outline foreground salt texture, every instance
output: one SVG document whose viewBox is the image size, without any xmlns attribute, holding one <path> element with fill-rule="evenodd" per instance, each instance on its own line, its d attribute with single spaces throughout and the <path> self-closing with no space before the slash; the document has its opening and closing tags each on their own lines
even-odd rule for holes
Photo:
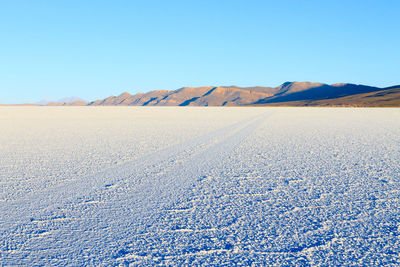
<svg viewBox="0 0 400 267">
<path fill-rule="evenodd" d="M 339 265 L 400 265 L 400 109 L 244 108 L 151 108 L 117 107 L 0 107 L 0 265 L 93 265 L 214 264 Z"/>
</svg>

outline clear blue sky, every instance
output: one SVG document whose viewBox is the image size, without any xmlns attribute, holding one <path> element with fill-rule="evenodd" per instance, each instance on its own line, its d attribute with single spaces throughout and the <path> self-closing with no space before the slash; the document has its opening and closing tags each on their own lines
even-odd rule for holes
<svg viewBox="0 0 400 267">
<path fill-rule="evenodd" d="M 36 1 L 0 0 L 0 103 L 12 103 L 35 102 L 43 98 L 59 98 L 76 95 L 88 100 L 92 100 L 126 92 L 135 93 L 158 89 L 175 89 L 185 86 L 220 85 L 251 86 L 255 85 L 276 86 L 286 81 L 310 81 L 330 83 L 350 82 L 384 87 L 400 83 L 400 1 L 371 0 L 321 1 L 296 0 L 290 1 L 215 0 L 155 1 L 150 0 L 132 1 L 110 1 L 66 0 Z"/>
</svg>

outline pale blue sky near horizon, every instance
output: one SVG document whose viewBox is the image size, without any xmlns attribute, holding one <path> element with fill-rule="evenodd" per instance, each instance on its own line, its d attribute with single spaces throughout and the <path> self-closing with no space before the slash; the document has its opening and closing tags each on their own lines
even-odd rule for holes
<svg viewBox="0 0 400 267">
<path fill-rule="evenodd" d="M 400 84 L 400 21 L 398 17 L 400 1 L 392 0 L 373 1 L 369 0 L 337 0 L 317 1 L 305 0 L 259 1 L 253 0 L 153 1 L 81 1 L 77 0 L 43 1 L 0 0 L 0 103 L 19 103 L 36 102 L 44 98 L 57 99 L 72 96 L 79 96 L 89 101 L 119 94 L 125 91 L 130 93 L 145 92 L 151 90 L 171 90 L 186 86 L 209 86 L 226 85 L 249 86 L 277 86 L 286 81 L 307 81 L 329 83 L 348 82 L 383 87 Z"/>
</svg>

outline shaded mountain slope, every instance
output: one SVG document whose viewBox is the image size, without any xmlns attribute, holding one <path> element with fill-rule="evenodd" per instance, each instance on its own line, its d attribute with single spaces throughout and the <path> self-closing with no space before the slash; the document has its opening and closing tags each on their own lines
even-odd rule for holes
<svg viewBox="0 0 400 267">
<path fill-rule="evenodd" d="M 276 102 L 261 104 L 259 105 L 266 106 L 338 106 L 361 107 L 400 107 L 400 86 L 395 86 L 377 91 L 365 93 L 355 94 L 347 96 L 330 99 L 312 100 L 307 100 L 280 102 Z"/>
<path fill-rule="evenodd" d="M 273 103 L 281 102 L 298 101 L 307 101 L 325 99 L 332 99 L 346 96 L 372 92 L 383 90 L 380 88 L 361 85 L 349 84 L 335 84 L 331 85 L 323 84 L 301 83 L 294 82 L 282 87 L 282 93 L 277 94 L 271 97 L 259 100 L 254 104 Z"/>
</svg>

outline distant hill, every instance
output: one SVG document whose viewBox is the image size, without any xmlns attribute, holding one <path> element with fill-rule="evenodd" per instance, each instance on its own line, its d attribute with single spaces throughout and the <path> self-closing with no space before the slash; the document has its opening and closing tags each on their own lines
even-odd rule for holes
<svg viewBox="0 0 400 267">
<path fill-rule="evenodd" d="M 46 105 L 52 102 L 53 102 L 53 100 L 48 98 L 44 98 L 46 99 L 43 99 L 33 104 L 42 105 Z"/>
<path fill-rule="evenodd" d="M 47 98 L 35 103 L 35 104 L 42 105 L 50 105 L 54 106 L 65 105 L 87 105 L 88 103 L 79 97 L 75 96 L 71 96 L 73 97 L 68 97 L 57 100 L 47 99 L 49 98 Z"/>
<path fill-rule="evenodd" d="M 82 101 L 77 101 L 73 102 L 53 102 L 46 105 L 48 106 L 85 106 L 89 103 L 88 102 Z"/>
<path fill-rule="evenodd" d="M 105 99 L 94 101 L 86 104 L 90 106 L 197 106 L 240 106 L 244 105 L 261 106 L 379 106 L 400 106 L 400 86 L 395 86 L 386 88 L 382 88 L 345 83 L 328 85 L 328 84 L 305 82 L 287 82 L 277 87 L 239 87 L 235 86 L 201 87 L 185 87 L 171 91 L 153 91 L 132 95 L 126 92 L 118 96 L 111 96 Z"/>
</svg>

